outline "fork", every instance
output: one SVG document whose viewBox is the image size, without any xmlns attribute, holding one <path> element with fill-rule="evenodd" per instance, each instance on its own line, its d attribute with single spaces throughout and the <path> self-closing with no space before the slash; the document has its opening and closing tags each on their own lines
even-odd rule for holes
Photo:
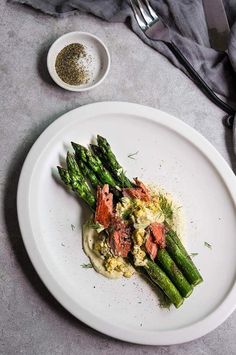
<svg viewBox="0 0 236 355">
<path fill-rule="evenodd" d="M 148 0 L 129 0 L 136 19 L 139 26 L 145 35 L 151 40 L 164 42 L 171 51 L 183 66 L 184 66 L 192 80 L 196 83 L 200 90 L 214 103 L 220 108 L 229 115 L 225 118 L 225 125 L 230 128 L 232 128 L 235 110 L 219 98 L 204 80 L 196 71 L 191 64 L 174 43 L 171 38 L 171 34 L 169 28 L 153 8 Z"/>
</svg>

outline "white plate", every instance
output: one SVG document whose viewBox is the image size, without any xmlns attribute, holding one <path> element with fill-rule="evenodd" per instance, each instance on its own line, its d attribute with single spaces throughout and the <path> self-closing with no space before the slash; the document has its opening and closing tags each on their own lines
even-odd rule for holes
<svg viewBox="0 0 236 355">
<path fill-rule="evenodd" d="M 88 325 L 110 336 L 135 343 L 161 345 L 174 344 L 189 341 L 199 337 L 214 329 L 226 319 L 235 308 L 236 300 L 236 219 L 235 212 L 236 190 L 236 179 L 229 167 L 212 145 L 197 132 L 179 120 L 159 110 L 134 104 L 105 102 L 84 106 L 67 113 L 50 125 L 33 146 L 24 164 L 19 182 L 17 204 L 20 226 L 25 245 L 35 268 L 45 284 L 58 301 L 75 316 Z M 81 225 L 88 213 L 87 208 L 79 202 L 61 186 L 54 177 L 55 172 L 54 168 L 64 159 L 70 141 L 76 141 L 86 145 L 97 132 L 107 138 L 130 177 L 138 176 L 145 181 L 156 182 L 173 194 L 183 207 L 186 218 L 186 244 L 189 251 L 200 253 L 194 259 L 204 278 L 204 282 L 198 286 L 180 309 L 161 309 L 158 305 L 158 299 L 154 291 L 138 275 L 131 279 L 109 280 L 98 274 L 92 269 L 84 269 L 80 265 L 89 261 L 81 249 Z M 128 154 L 139 151 L 135 160 L 128 158 Z M 212 249 L 207 248 L 204 244 L 205 240 L 212 245 Z"/>
</svg>

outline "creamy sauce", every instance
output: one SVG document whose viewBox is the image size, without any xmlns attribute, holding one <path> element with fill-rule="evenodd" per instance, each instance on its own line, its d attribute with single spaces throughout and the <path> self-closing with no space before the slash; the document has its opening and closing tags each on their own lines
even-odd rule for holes
<svg viewBox="0 0 236 355">
<path fill-rule="evenodd" d="M 105 269 L 104 264 L 104 260 L 100 254 L 94 249 L 94 246 L 98 238 L 102 238 L 100 233 L 99 237 L 97 231 L 90 226 L 89 227 L 89 223 L 86 223 L 83 227 L 83 247 L 84 251 L 89 258 L 91 263 L 96 271 L 106 277 L 111 279 L 115 279 L 119 278 L 123 276 L 123 273 L 118 271 L 114 270 L 111 272 L 109 272 Z"/>
</svg>

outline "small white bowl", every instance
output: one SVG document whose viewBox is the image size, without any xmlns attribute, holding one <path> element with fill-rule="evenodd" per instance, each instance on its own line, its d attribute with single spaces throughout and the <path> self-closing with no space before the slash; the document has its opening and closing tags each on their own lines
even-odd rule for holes
<svg viewBox="0 0 236 355">
<path fill-rule="evenodd" d="M 85 32 L 76 32 L 78 31 L 68 33 L 58 38 L 52 45 L 49 50 L 47 57 L 47 64 L 48 70 L 52 78 L 58 85 L 67 90 L 80 92 L 89 90 L 96 87 L 104 80 L 108 73 L 110 66 L 110 56 L 107 48 L 103 42 L 97 37 L 89 33 Z M 55 64 L 57 56 L 62 49 L 66 46 L 73 43 L 79 43 L 84 45 L 87 53 L 90 59 L 87 65 L 89 72 L 89 79 L 88 83 L 79 85 L 71 85 L 64 82 L 58 75 L 55 68 Z"/>
</svg>

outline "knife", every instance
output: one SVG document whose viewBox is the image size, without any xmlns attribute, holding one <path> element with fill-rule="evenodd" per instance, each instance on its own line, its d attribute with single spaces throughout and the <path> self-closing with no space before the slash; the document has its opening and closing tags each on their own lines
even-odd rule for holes
<svg viewBox="0 0 236 355">
<path fill-rule="evenodd" d="M 203 0 L 203 5 L 207 24 L 210 43 L 211 47 L 219 51 L 223 51 L 227 50 L 228 46 L 230 30 L 224 6 L 222 0 Z"/>
</svg>

